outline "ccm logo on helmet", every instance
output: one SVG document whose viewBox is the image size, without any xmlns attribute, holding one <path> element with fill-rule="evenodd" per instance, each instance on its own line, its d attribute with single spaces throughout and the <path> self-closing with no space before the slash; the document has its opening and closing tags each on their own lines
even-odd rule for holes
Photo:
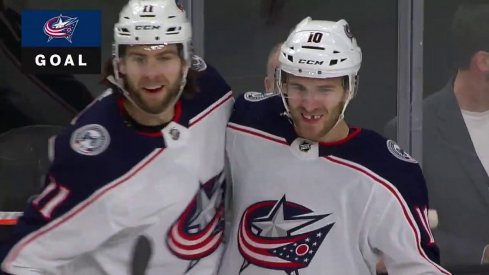
<svg viewBox="0 0 489 275">
<path fill-rule="evenodd" d="M 140 26 L 135 26 L 135 30 L 156 30 L 160 29 L 160 26 L 148 25 L 138 25 Z"/>
<path fill-rule="evenodd" d="M 309 60 L 303 59 L 299 59 L 298 63 L 301 64 L 318 65 L 322 65 L 324 62 L 325 61 Z"/>
</svg>

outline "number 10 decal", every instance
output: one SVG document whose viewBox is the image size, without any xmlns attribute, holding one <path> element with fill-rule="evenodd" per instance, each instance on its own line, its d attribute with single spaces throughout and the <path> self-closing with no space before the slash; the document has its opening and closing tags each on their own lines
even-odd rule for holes
<svg viewBox="0 0 489 275">
<path fill-rule="evenodd" d="M 317 43 L 321 42 L 323 35 L 323 33 L 317 32 L 315 33 L 310 33 L 309 37 L 308 38 L 307 42 L 312 42 Z"/>
</svg>

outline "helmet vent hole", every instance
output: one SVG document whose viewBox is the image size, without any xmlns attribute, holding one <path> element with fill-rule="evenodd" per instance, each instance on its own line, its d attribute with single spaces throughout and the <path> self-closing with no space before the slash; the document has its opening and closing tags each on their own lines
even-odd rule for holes
<svg viewBox="0 0 489 275">
<path fill-rule="evenodd" d="M 139 37 L 135 37 L 135 40 L 138 41 L 139 39 Z"/>
<path fill-rule="evenodd" d="M 160 38 L 161 37 L 157 36 L 156 35 L 155 40 L 159 40 Z"/>
<path fill-rule="evenodd" d="M 167 32 L 174 32 L 176 29 L 176 27 L 171 27 L 167 29 Z"/>
<path fill-rule="evenodd" d="M 323 50 L 325 50 L 325 49 L 324 47 L 310 46 L 302 46 L 302 48 L 307 49 Z"/>
<path fill-rule="evenodd" d="M 317 72 L 319 76 L 320 75 L 322 74 L 322 71 L 319 71 Z"/>
<path fill-rule="evenodd" d="M 338 60 L 337 59 L 334 59 L 330 60 L 330 61 L 329 65 L 332 66 L 337 64 L 338 62 Z"/>
<path fill-rule="evenodd" d="M 141 18 L 152 18 L 156 16 L 153 14 L 146 14 L 144 15 L 140 15 Z"/>
<path fill-rule="evenodd" d="M 168 16 L 169 19 L 177 17 L 173 15 L 172 16 Z"/>
<path fill-rule="evenodd" d="M 333 54 L 339 54 L 340 52 L 336 50 L 335 51 L 334 49 Z"/>
<path fill-rule="evenodd" d="M 347 60 L 347 58 L 343 58 L 339 61 L 341 62 L 345 62 L 343 61 Z"/>
<path fill-rule="evenodd" d="M 130 18 L 126 16 L 124 18 L 129 20 Z"/>
<path fill-rule="evenodd" d="M 287 57 L 290 62 L 293 62 L 293 57 L 290 55 L 287 56 Z"/>
<path fill-rule="evenodd" d="M 298 72 L 301 73 L 302 73 L 302 69 L 298 69 Z"/>
<path fill-rule="evenodd" d="M 120 28 L 119 31 L 120 33 L 118 34 L 126 36 L 130 36 L 130 31 L 126 28 Z"/>
</svg>

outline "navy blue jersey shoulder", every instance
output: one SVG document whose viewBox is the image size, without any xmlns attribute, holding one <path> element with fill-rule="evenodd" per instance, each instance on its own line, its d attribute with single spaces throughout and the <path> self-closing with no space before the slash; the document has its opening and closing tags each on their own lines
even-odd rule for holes
<svg viewBox="0 0 489 275">
<path fill-rule="evenodd" d="M 117 92 L 112 94 L 105 94 L 97 99 L 77 117 L 76 122 L 62 131 L 56 138 L 54 148 L 54 159 L 46 178 L 46 186 L 54 184 L 54 189 L 45 188 L 49 191 L 36 205 L 29 203 L 17 225 L 14 229 L 11 236 L 0 249 L 0 262 L 12 246 L 26 235 L 36 230 L 56 218 L 67 212 L 86 199 L 102 187 L 125 174 L 154 150 L 163 146 L 162 138 L 140 135 L 132 128 L 127 127 L 124 122 L 119 105 L 120 96 Z M 58 194 L 61 187 L 69 192 L 68 197 L 46 216 L 40 209 Z"/>
<path fill-rule="evenodd" d="M 282 106 L 281 99 L 279 95 L 275 95 L 267 97 L 262 98 L 259 100 L 250 100 L 246 93 L 239 96 L 236 101 L 233 114 L 231 118 L 231 122 L 250 127 L 255 128 L 263 128 L 263 123 L 267 120 L 274 120 L 281 115 L 279 114 L 284 111 Z"/>
<path fill-rule="evenodd" d="M 280 95 L 270 95 L 254 99 L 245 93 L 238 98 L 235 104 L 234 112 L 231 117 L 230 122 L 263 131 L 286 139 L 290 144 L 296 137 L 293 127 L 291 123 L 285 114 L 285 110 Z"/>
<path fill-rule="evenodd" d="M 232 90 L 224 79 L 214 67 L 207 65 L 207 68 L 203 71 L 197 73 L 196 83 L 198 87 L 198 91 L 194 96 L 181 98 L 183 110 L 182 118 L 180 122 L 183 126 L 188 126 L 187 122 L 194 117 L 199 114 Z"/>
<path fill-rule="evenodd" d="M 418 205 L 420 206 L 427 205 L 427 190 L 424 178 L 422 172 L 418 163 L 412 158 L 394 142 L 373 131 L 362 128 L 360 133 L 349 141 L 345 143 L 334 146 L 321 146 L 320 151 L 321 155 L 333 155 L 359 164 L 374 172 L 394 185 L 400 192 L 409 205 Z"/>
<path fill-rule="evenodd" d="M 205 95 L 205 97 L 211 99 L 212 102 L 220 98 L 230 91 L 231 91 L 231 88 L 217 70 L 211 65 L 207 65 L 207 69 L 199 73 L 197 79 L 197 83 L 199 88 Z"/>
<path fill-rule="evenodd" d="M 395 186 L 408 206 L 417 224 L 421 234 L 421 244 L 428 257 L 436 263 L 440 263 L 440 257 L 438 248 L 432 241 L 428 231 L 424 225 L 428 221 L 423 221 L 419 214 L 425 212 L 429 207 L 426 183 L 420 167 L 418 163 L 396 144 L 392 140 L 388 140 L 374 131 L 363 129 L 357 135 L 346 142 L 332 146 L 320 146 L 320 155 L 333 155 L 361 165 L 372 171 Z"/>
<path fill-rule="evenodd" d="M 67 128 L 55 138 L 54 159 L 50 168 L 49 173 L 57 183 L 72 189 L 78 198 L 74 198 L 73 202 L 83 199 L 97 189 L 123 175 L 155 149 L 163 147 L 164 143 L 162 138 L 140 135 L 135 129 L 128 127 L 124 122 L 119 104 L 120 96 L 117 92 L 99 98 L 77 118 L 75 124 Z"/>
</svg>

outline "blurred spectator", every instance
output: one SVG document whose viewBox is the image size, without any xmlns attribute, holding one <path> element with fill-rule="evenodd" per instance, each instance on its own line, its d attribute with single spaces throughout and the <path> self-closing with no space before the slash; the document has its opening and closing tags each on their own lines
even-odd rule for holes
<svg viewBox="0 0 489 275">
<path fill-rule="evenodd" d="M 434 233 L 439 245 L 442 265 L 449 267 L 459 265 L 480 265 L 483 261 L 483 249 L 489 242 L 489 90 L 489 4 L 468 0 L 466 4 L 461 4 L 455 14 L 452 26 L 453 52 L 453 60 L 457 70 L 445 87 L 425 99 L 423 103 L 423 167 L 429 191 L 430 207 L 438 211 L 439 223 Z M 386 126 L 385 134 L 391 138 L 395 137 L 397 121 L 393 120 Z"/>
</svg>

